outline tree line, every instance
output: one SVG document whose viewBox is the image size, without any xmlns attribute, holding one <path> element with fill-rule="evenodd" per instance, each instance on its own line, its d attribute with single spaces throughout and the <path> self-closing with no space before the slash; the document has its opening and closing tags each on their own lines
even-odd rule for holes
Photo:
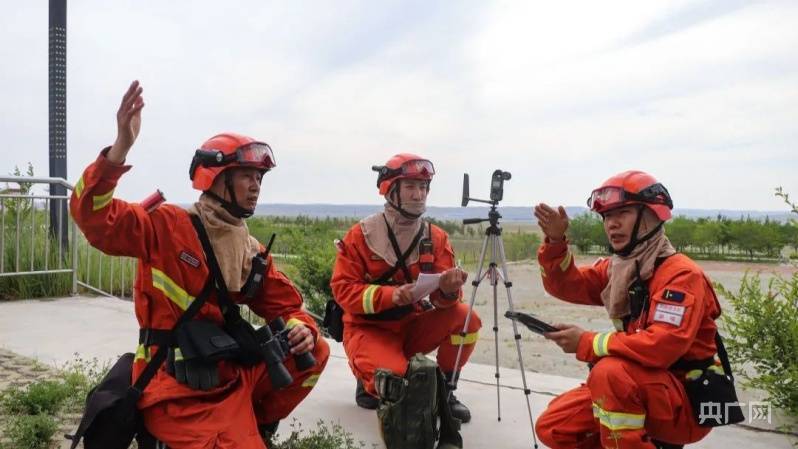
<svg viewBox="0 0 798 449">
<path fill-rule="evenodd" d="M 742 259 L 755 260 L 780 258 L 784 247 L 788 248 L 793 255 L 798 251 L 798 228 L 794 221 L 781 222 L 767 218 L 760 220 L 744 217 L 733 219 L 719 215 L 714 218 L 698 218 L 676 217 L 665 224 L 666 234 L 677 250 L 697 257 L 711 259 Z M 594 214 L 587 213 L 571 218 L 568 234 L 570 242 L 584 253 L 605 253 L 608 245 L 601 218 Z"/>
</svg>

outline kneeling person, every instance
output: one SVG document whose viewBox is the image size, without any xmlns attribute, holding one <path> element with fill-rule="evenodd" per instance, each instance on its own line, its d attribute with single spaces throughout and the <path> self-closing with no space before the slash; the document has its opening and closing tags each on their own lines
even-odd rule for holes
<svg viewBox="0 0 798 449">
<path fill-rule="evenodd" d="M 588 206 L 603 217 L 604 229 L 611 246 L 612 257 L 584 267 L 576 267 L 566 239 L 568 218 L 562 206 L 558 211 L 542 203 L 534 210 L 546 238 L 538 253 L 544 288 L 552 295 L 567 302 L 605 307 L 616 328 L 613 332 L 590 332 L 571 325 L 555 325 L 561 330 L 545 334 L 567 353 L 575 353 L 577 359 L 591 364 L 592 368 L 585 384 L 554 399 L 538 420 L 536 430 L 542 442 L 552 449 L 599 447 L 629 449 L 672 448 L 701 440 L 712 430 L 696 418 L 700 411 L 692 405 L 700 395 L 688 396 L 687 391 L 697 385 L 695 378 L 713 380 L 726 397 L 734 396 L 733 387 L 723 374 L 724 369 L 730 369 L 723 350 L 718 351 L 716 320 L 720 314 L 720 306 L 710 282 L 700 267 L 688 257 L 675 251 L 664 232 L 663 224 L 671 217 L 672 202 L 667 190 L 651 176 L 638 170 L 617 174 L 591 193 Z M 713 358 L 718 353 L 724 368 Z"/>
<path fill-rule="evenodd" d="M 437 349 L 437 361 L 447 380 L 453 380 L 473 352 L 481 322 L 473 311 L 465 336 L 461 334 L 470 308 L 462 302 L 462 288 L 468 274 L 455 267 L 454 253 L 445 231 L 422 220 L 434 168 L 431 162 L 416 155 L 404 153 L 393 156 L 385 166 L 374 168 L 379 170 L 377 185 L 386 202 L 384 211 L 365 218 L 351 228 L 342 241 L 337 242 L 338 251 L 331 283 L 334 298 L 344 312 L 343 341 L 351 369 L 357 378 L 356 402 L 360 407 L 375 409 L 378 405 L 374 371 L 385 368 L 400 377 L 405 375 L 409 360 L 415 353 L 428 353 Z M 439 289 L 430 294 L 428 302 L 414 299 L 411 290 L 420 273 L 441 273 Z M 465 423 L 471 419 L 469 410 L 452 394 L 448 394 L 453 416 Z M 458 348 L 462 344 L 463 348 L 459 366 L 455 366 Z"/>
<path fill-rule="evenodd" d="M 173 342 L 168 333 L 195 300 L 206 300 L 192 320 L 181 326 L 176 339 L 179 344 L 170 350 L 170 356 L 145 389 L 137 404 L 149 432 L 172 449 L 237 448 L 264 448 L 263 434 L 270 433 L 309 394 L 328 360 L 329 348 L 312 319 L 303 309 L 301 296 L 288 278 L 278 271 L 262 245 L 250 235 L 244 219 L 253 214 L 260 193 L 262 176 L 276 165 L 269 145 L 238 134 L 226 133 L 212 137 L 197 150 L 190 171 L 193 187 L 203 192 L 196 203 L 187 210 L 167 203 L 152 210 L 112 197 L 119 178 L 131 168 L 123 164 L 140 130 L 141 89 L 135 81 L 124 97 L 118 113 L 118 136 L 113 146 L 102 151 L 78 181 L 70 202 L 71 214 L 92 245 L 108 254 L 139 258 L 134 298 L 135 312 L 142 332 L 133 364 L 133 383 L 139 378 L 158 347 Z M 239 309 L 228 301 L 246 306 L 271 323 L 283 319 L 287 330 L 282 346 L 289 346 L 294 357 L 285 358 L 280 387 L 267 366 L 270 359 L 256 358 L 248 363 L 222 356 L 221 360 L 191 359 L 184 350 L 206 343 L 234 345 L 221 329 L 230 332 L 230 311 Z M 311 353 L 315 357 L 315 366 L 298 366 L 296 355 Z M 200 238 L 203 229 L 217 262 L 217 271 Z M 198 330 L 212 339 L 198 340 L 199 331 L 193 334 L 186 329 Z"/>
</svg>

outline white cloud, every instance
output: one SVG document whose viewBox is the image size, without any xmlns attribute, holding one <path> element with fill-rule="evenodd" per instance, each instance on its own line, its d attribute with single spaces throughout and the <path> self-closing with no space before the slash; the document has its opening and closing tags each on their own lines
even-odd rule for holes
<svg viewBox="0 0 798 449">
<path fill-rule="evenodd" d="M 472 173 L 472 193 L 486 195 L 488 178 L 494 167 L 513 171 L 504 199 L 507 205 L 528 205 L 541 200 L 580 206 L 590 190 L 613 172 L 635 167 L 649 170 L 666 182 L 680 207 L 783 209 L 771 191 L 777 184 L 798 193 L 795 119 L 798 115 L 798 61 L 794 57 L 798 36 L 795 30 L 798 8 L 793 2 L 758 3 L 689 1 L 667 2 L 462 2 L 457 5 L 420 2 L 232 2 L 219 9 L 218 2 L 137 2 L 131 1 L 69 3 L 69 169 L 71 179 L 115 136 L 114 114 L 121 94 L 132 78 L 140 78 L 146 90 L 142 137 L 129 157 L 135 166 L 116 191 L 123 197 L 138 200 L 159 186 L 174 201 L 187 202 L 194 198 L 186 174 L 192 150 L 216 131 L 235 130 L 264 138 L 274 146 L 279 166 L 265 179 L 263 202 L 379 203 L 370 166 L 401 150 L 423 153 L 435 161 L 438 172 L 430 201 L 436 205 L 457 205 L 463 171 Z M 42 175 L 47 172 L 46 9 L 43 5 L 19 3 L 0 19 L 0 57 L 13 62 L 0 70 L 0 130 L 6 142 L 0 173 L 31 160 Z"/>
</svg>

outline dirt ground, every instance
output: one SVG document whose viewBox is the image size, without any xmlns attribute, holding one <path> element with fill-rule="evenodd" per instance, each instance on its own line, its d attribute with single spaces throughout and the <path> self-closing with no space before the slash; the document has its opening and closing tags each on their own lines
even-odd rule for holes
<svg viewBox="0 0 798 449">
<path fill-rule="evenodd" d="M 535 261 L 508 264 L 508 278 L 513 282 L 512 293 L 514 305 L 517 310 L 533 313 L 540 318 L 551 323 L 559 322 L 576 324 L 586 329 L 598 331 L 611 330 L 612 325 L 603 308 L 570 304 L 548 295 L 543 288 L 538 265 Z M 482 319 L 483 325 L 478 343 L 471 359 L 480 363 L 495 364 L 497 353 L 499 365 L 507 367 L 518 367 L 518 358 L 512 331 L 512 322 L 502 316 L 508 308 L 506 291 L 501 284 L 498 293 L 498 351 L 495 350 L 493 327 L 494 319 L 492 289 L 487 281 L 483 281 L 478 288 L 474 307 Z M 525 329 L 521 329 L 521 352 L 525 368 L 531 371 L 580 378 L 586 377 L 588 371 L 584 363 L 577 361 L 572 354 L 564 354 L 557 345 Z M 699 261 L 699 263 L 711 279 L 733 291 L 738 289 L 745 271 L 760 272 L 764 282 L 776 273 L 789 276 L 798 271 L 796 267 L 732 262 Z M 577 257 L 576 264 L 591 264 L 596 257 Z M 466 301 L 470 300 L 472 289 L 466 290 Z M 721 298 L 721 306 L 726 306 L 725 300 Z"/>
</svg>

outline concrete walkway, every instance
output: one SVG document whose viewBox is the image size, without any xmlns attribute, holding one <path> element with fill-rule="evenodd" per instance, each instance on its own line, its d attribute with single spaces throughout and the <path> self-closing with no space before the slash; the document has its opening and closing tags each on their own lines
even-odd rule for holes
<svg viewBox="0 0 798 449">
<path fill-rule="evenodd" d="M 138 327 L 134 316 L 132 303 L 108 298 L 75 297 L 59 299 L 0 302 L 0 346 L 19 354 L 37 359 L 46 364 L 59 366 L 73 359 L 76 352 L 85 359 L 96 357 L 101 360 L 113 360 L 122 353 L 134 351 L 138 336 Z M 501 369 L 502 387 L 500 391 L 502 419 L 497 422 L 497 398 L 493 366 L 470 364 L 463 371 L 458 397 L 471 408 L 474 419 L 461 430 L 467 448 L 532 448 L 532 434 L 523 393 L 520 371 Z M 358 408 L 354 403 L 354 381 L 341 345 L 331 342 L 332 354 L 328 366 L 314 390 L 292 415 L 307 428 L 321 419 L 327 422 L 338 422 L 359 440 L 382 447 L 377 428 L 376 413 Z M 730 426 L 714 430 L 706 439 L 689 448 L 724 449 L 735 447 L 789 449 L 793 447 L 788 437 L 772 433 L 754 431 L 738 426 Z M 580 380 L 528 372 L 525 377 L 533 393 L 530 397 L 533 416 L 537 417 L 554 396 L 578 385 Z M 290 418 L 280 428 L 286 434 L 290 432 Z"/>
</svg>

